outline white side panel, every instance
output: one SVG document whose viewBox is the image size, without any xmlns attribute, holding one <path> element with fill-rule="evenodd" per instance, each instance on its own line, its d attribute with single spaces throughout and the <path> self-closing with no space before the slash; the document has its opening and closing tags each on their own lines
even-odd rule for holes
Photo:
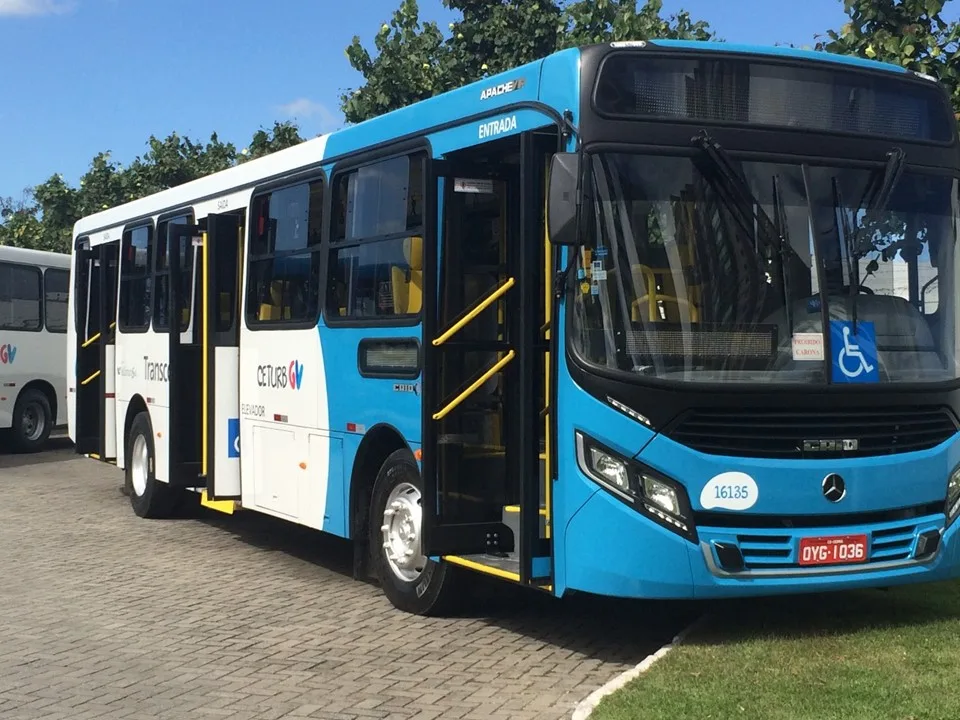
<svg viewBox="0 0 960 720">
<path fill-rule="evenodd" d="M 239 349 L 231 347 L 217 347 L 215 351 L 216 378 L 209 379 L 214 383 L 215 415 L 210 421 L 215 423 L 214 473 L 214 489 L 217 497 L 241 497 L 240 471 L 239 392 Z"/>
<path fill-rule="evenodd" d="M 295 472 L 298 444 L 296 434 L 293 428 L 280 428 L 272 426 L 256 425 L 252 430 L 253 441 L 251 447 L 256 465 L 254 476 L 255 502 L 258 507 L 293 519 L 297 519 L 298 495 L 298 478 Z"/>
<path fill-rule="evenodd" d="M 328 430 L 328 415 L 326 377 L 317 329 L 251 331 L 243 327 L 241 333 L 240 383 L 243 505 L 268 512 L 288 514 L 299 523 L 322 529 L 329 475 L 330 450 L 329 437 L 315 432 Z M 267 497 L 265 487 L 280 488 L 273 508 L 259 502 Z M 283 439 L 264 434 L 261 429 L 272 428 L 282 432 Z M 260 444 L 254 444 L 254 434 L 263 439 Z M 296 498 L 294 506 L 288 504 L 287 497 Z"/>
<path fill-rule="evenodd" d="M 116 436 L 116 460 L 118 468 L 125 469 L 125 452 L 127 439 L 124 435 L 125 419 L 129 403 L 118 399 L 116 403 L 116 426 L 115 430 Z"/>
<path fill-rule="evenodd" d="M 155 475 L 158 481 L 167 482 L 169 478 L 169 408 L 151 404 L 148 409 L 154 433 L 154 442 L 156 457 Z"/>
<path fill-rule="evenodd" d="M 116 365 L 116 346 L 108 344 L 105 348 L 105 366 L 103 370 L 105 378 L 105 401 L 104 405 L 105 413 L 104 427 L 105 431 L 105 458 L 116 458 L 116 436 L 114 431 L 117 411 L 116 394 L 116 380 L 117 376 Z"/>
<path fill-rule="evenodd" d="M 31 332 L 0 330 L 0 428 L 10 427 L 17 398 L 27 384 L 34 381 L 45 382 L 52 386 L 58 407 L 53 418 L 54 424 L 62 424 L 67 397 L 64 361 L 67 351 L 67 333 Z"/>
<path fill-rule="evenodd" d="M 156 477 L 165 482 L 168 476 L 167 438 L 169 398 L 169 338 L 165 335 L 158 335 L 150 331 L 144 333 L 116 334 L 116 395 L 118 411 L 117 424 L 119 441 L 124 442 L 122 434 L 125 424 L 127 407 L 133 398 L 140 397 L 146 405 L 153 426 L 155 447 L 157 455 Z"/>
</svg>

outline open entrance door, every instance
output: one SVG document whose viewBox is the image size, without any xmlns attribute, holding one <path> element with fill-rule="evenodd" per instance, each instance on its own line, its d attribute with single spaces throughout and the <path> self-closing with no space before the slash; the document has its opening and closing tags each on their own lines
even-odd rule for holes
<svg viewBox="0 0 960 720">
<path fill-rule="evenodd" d="M 242 245 L 242 218 L 240 214 L 207 215 L 204 228 L 196 225 L 170 224 L 167 230 L 170 274 L 169 317 L 184 319 L 181 332 L 170 332 L 170 484 L 181 487 L 204 489 L 204 502 L 240 499 L 239 444 L 239 291 Z M 193 273 L 193 263 L 186 262 L 195 247 L 199 250 L 195 259 L 200 272 Z M 231 510 L 233 503 L 210 505 L 219 510 Z M 191 305 L 185 294 L 192 289 L 197 301 Z"/>
<path fill-rule="evenodd" d="M 203 324 L 203 377 L 202 381 L 203 417 L 202 475 L 206 478 L 204 501 L 215 509 L 230 512 L 234 501 L 241 498 L 239 403 L 239 306 L 243 245 L 243 223 L 240 214 L 208 215 L 206 233 L 203 241 L 201 296 Z"/>
<path fill-rule="evenodd" d="M 193 287 L 194 261 L 202 264 L 201 255 L 195 261 L 193 248 L 203 245 L 202 229 L 196 225 L 170 222 L 166 228 L 166 259 L 170 274 L 166 313 L 169 329 L 169 459 L 169 484 L 176 487 L 189 488 L 202 488 L 204 481 L 201 475 L 201 447 L 202 397 L 201 386 L 202 356 L 201 335 L 193 318 L 197 317 L 196 305 L 189 295 Z"/>
<path fill-rule="evenodd" d="M 76 251 L 76 280 L 74 290 L 77 298 L 76 401 L 76 433 L 75 452 L 106 460 L 114 460 L 116 456 L 115 424 L 115 316 L 119 244 L 115 242 L 92 247 L 86 242 Z"/>
<path fill-rule="evenodd" d="M 433 207 L 440 207 L 441 231 L 439 242 L 426 242 L 425 298 L 437 298 L 436 304 L 426 309 L 424 321 L 423 425 L 423 471 L 425 495 L 424 510 L 424 552 L 429 555 L 525 584 L 544 586 L 550 583 L 551 570 L 548 534 L 544 521 L 544 479 L 539 470 L 544 438 L 541 424 L 544 345 L 542 341 L 543 237 L 537 230 L 542 212 L 542 178 L 533 134 L 525 134 L 432 164 Z"/>
</svg>

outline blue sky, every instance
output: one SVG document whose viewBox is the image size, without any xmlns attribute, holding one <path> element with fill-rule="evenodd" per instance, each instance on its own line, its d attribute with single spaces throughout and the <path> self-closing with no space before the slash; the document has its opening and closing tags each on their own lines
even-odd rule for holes
<svg viewBox="0 0 960 720">
<path fill-rule="evenodd" d="M 359 85 L 361 78 L 350 66 L 343 52 L 355 33 L 371 48 L 373 34 L 399 4 L 397 0 L 0 0 L 0 188 L 0 197 L 19 197 L 22 191 L 58 172 L 74 185 L 97 152 L 110 150 L 113 158 L 125 164 L 145 151 L 147 137 L 175 132 L 203 141 L 213 132 L 242 148 L 258 127 L 271 127 L 274 120 L 295 119 L 306 137 L 340 127 L 339 91 Z M 729 42 L 812 44 L 814 35 L 845 22 L 842 0 L 664 0 L 665 12 L 688 8 L 695 17 L 709 20 L 716 31 Z M 447 24 L 453 17 L 437 0 L 420 0 L 421 17 Z"/>
</svg>

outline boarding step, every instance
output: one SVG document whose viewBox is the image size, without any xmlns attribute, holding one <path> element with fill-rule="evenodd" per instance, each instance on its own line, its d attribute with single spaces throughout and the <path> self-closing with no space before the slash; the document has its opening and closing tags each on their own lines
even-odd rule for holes
<svg viewBox="0 0 960 720">
<path fill-rule="evenodd" d="M 516 542 L 520 537 L 520 511 L 521 509 L 519 505 L 508 505 L 503 508 L 502 521 L 511 531 Z M 539 537 L 546 537 L 546 527 L 547 513 L 546 508 L 542 507 L 539 510 Z"/>
</svg>

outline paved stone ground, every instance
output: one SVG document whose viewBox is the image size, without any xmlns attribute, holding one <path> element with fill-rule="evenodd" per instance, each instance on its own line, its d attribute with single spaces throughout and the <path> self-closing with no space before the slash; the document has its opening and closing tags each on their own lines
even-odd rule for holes
<svg viewBox="0 0 960 720">
<path fill-rule="evenodd" d="M 27 457 L 0 454 L 0 716 L 3 720 L 183 718 L 275 719 L 280 718 L 482 718 L 550 719 L 568 717 L 579 700 L 668 640 L 690 617 L 689 607 L 583 598 L 560 602 L 497 586 L 484 610 L 453 619 L 422 619 L 395 611 L 377 587 L 350 579 L 347 543 L 256 515 L 219 516 L 201 509 L 182 519 L 147 522 L 136 517 L 119 491 L 121 476 L 117 469 L 75 456 L 63 443 L 53 451 Z"/>
</svg>

